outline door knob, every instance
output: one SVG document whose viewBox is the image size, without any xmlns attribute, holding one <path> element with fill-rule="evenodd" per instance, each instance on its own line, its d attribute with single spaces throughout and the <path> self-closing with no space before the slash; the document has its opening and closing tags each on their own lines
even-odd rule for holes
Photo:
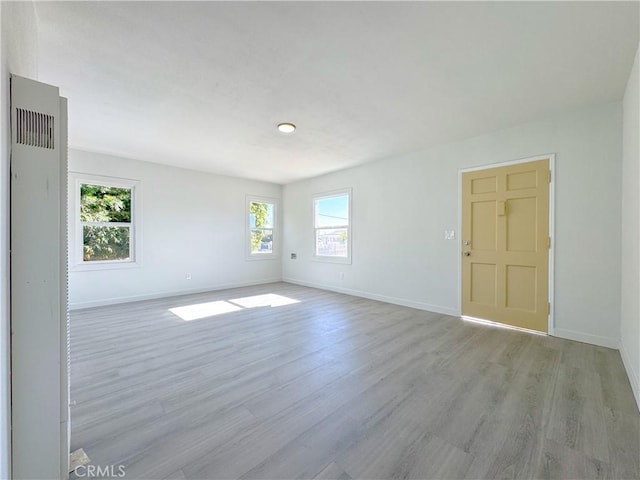
<svg viewBox="0 0 640 480">
<path fill-rule="evenodd" d="M 465 256 L 470 256 L 470 252 L 467 251 L 465 252 L 464 253 Z"/>
</svg>

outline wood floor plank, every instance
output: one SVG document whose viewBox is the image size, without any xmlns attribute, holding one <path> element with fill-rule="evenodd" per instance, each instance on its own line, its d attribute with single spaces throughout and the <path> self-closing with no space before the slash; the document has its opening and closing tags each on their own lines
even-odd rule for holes
<svg viewBox="0 0 640 480">
<path fill-rule="evenodd" d="M 316 480 L 351 480 L 351 477 L 346 473 L 342 467 L 335 462 L 331 462 L 331 463 L 321 470 L 317 475 L 313 477 Z"/>
<path fill-rule="evenodd" d="M 84 448 L 94 465 L 125 465 L 127 478 L 157 479 L 358 478 L 454 479 L 459 478 L 640 478 L 640 416 L 617 351 L 570 341 L 464 322 L 458 318 L 284 283 L 248 287 L 75 311 L 71 315 L 71 399 L 72 449 Z M 213 305 L 233 305 L 238 310 L 187 321 L 176 314 L 176 307 L 209 308 Z M 241 307 L 267 294 L 290 299 L 281 306 Z"/>
<path fill-rule="evenodd" d="M 505 396 L 494 410 L 474 433 L 468 444 L 468 451 L 476 456 L 469 471 L 483 478 L 534 478 L 542 457 L 543 431 L 544 420 L 549 411 L 553 395 L 553 386 L 557 377 L 560 355 L 556 350 L 546 348 L 540 339 L 533 339 L 525 353 L 524 361 L 513 362 L 514 373 Z"/>
<path fill-rule="evenodd" d="M 164 480 L 186 480 L 186 478 L 183 473 L 182 470 L 176 470 L 178 471 L 172 473 L 163 479 Z"/>
<path fill-rule="evenodd" d="M 545 428 L 547 437 L 555 442 L 581 452 L 605 463 L 609 463 L 609 450 L 607 442 L 600 441 L 608 436 L 605 417 L 605 410 L 599 376 L 580 368 L 571 367 L 561 369 L 556 384 L 552 406 Z"/>
<path fill-rule="evenodd" d="M 544 479 L 603 479 L 607 478 L 632 479 L 635 477 L 613 476 L 610 475 L 609 465 L 592 458 L 580 452 L 553 441 L 546 441 L 544 442 L 542 459 L 538 467 L 538 471 L 537 478 Z"/>
<path fill-rule="evenodd" d="M 375 424 L 400 410 L 402 405 L 412 396 L 412 378 L 416 375 L 414 367 L 422 363 L 423 357 L 411 359 L 411 360 L 378 380 L 369 388 L 353 396 L 349 401 L 285 445 L 278 451 L 244 474 L 241 478 L 248 479 L 270 478 L 274 479 L 289 478 L 308 478 L 331 458 L 336 458 L 351 445 L 363 442 L 370 434 L 371 425 Z M 370 401 L 371 397 L 377 400 Z"/>
<path fill-rule="evenodd" d="M 423 435 L 418 441 L 403 453 L 403 459 L 400 463 L 406 473 L 401 476 L 395 476 L 395 478 L 430 479 L 451 479 L 464 478 L 468 471 L 474 459 L 472 455 L 446 442 L 434 435 Z"/>
<path fill-rule="evenodd" d="M 308 430 L 319 424 L 338 411 L 350 411 L 354 413 L 362 408 L 361 402 L 353 402 L 356 397 L 365 397 L 363 393 L 379 384 L 389 377 L 402 374 L 404 370 L 410 367 L 427 354 L 413 350 L 400 350 L 393 358 L 379 359 L 374 363 L 360 366 L 351 373 L 327 384 L 324 388 L 311 392 L 306 396 L 275 415 L 268 418 L 256 428 L 245 432 L 240 432 L 233 445 L 223 445 L 211 453 L 205 462 L 197 462 L 185 468 L 185 474 L 191 478 L 231 478 L 240 476 L 260 464 Z M 238 446 L 247 451 L 245 455 L 238 456 L 230 455 L 230 451 L 236 450 Z"/>
<path fill-rule="evenodd" d="M 615 478 L 629 479 L 640 478 L 640 448 L 638 444 L 640 441 L 640 418 L 638 414 L 621 412 L 610 409 L 605 409 L 605 415 L 607 432 L 606 436 L 611 468 L 610 477 Z"/>
</svg>

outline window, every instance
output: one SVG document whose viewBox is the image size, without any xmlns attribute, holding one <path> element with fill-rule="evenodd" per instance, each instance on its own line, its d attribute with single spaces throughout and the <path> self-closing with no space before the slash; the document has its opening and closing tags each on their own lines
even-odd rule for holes
<svg viewBox="0 0 640 480">
<path fill-rule="evenodd" d="M 131 180 L 75 174 L 71 174 L 75 191 L 71 202 L 72 210 L 74 216 L 72 242 L 73 266 L 83 269 L 106 268 L 133 266 L 139 263 L 138 249 L 140 233 L 137 224 L 136 208 L 138 208 L 139 182 Z"/>
<path fill-rule="evenodd" d="M 248 259 L 268 259 L 277 257 L 277 231 L 276 227 L 277 215 L 277 200 L 263 197 L 247 197 L 248 239 Z"/>
<path fill-rule="evenodd" d="M 316 195 L 314 201 L 315 255 L 316 259 L 344 263 L 350 263 L 351 255 L 350 222 L 350 207 L 351 189 L 326 194 Z"/>
</svg>

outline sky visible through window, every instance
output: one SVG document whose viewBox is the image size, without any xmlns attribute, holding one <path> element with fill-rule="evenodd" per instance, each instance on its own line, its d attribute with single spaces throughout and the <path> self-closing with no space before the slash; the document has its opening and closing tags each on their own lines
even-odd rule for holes
<svg viewBox="0 0 640 480">
<path fill-rule="evenodd" d="M 327 198 L 317 200 L 316 209 L 316 227 L 325 227 L 337 225 L 348 225 L 349 221 L 349 198 L 347 194 L 343 196 Z"/>
</svg>

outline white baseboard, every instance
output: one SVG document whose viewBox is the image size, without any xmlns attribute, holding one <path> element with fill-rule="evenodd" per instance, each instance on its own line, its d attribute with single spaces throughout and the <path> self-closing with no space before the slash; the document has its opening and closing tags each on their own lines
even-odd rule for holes
<svg viewBox="0 0 640 480">
<path fill-rule="evenodd" d="M 618 338 L 599 336 L 555 327 L 553 331 L 553 336 L 562 338 L 596 345 L 614 349 L 619 349 L 619 342 Z"/>
<path fill-rule="evenodd" d="M 208 292 L 242 287 L 259 285 L 271 283 L 281 282 L 282 278 L 270 278 L 256 281 L 224 284 L 221 284 L 207 287 L 192 289 L 168 291 L 139 295 L 101 299 L 83 302 L 73 302 L 69 304 L 69 309 L 74 310 L 125 303 L 147 300 Z"/>
<path fill-rule="evenodd" d="M 619 349 L 623 364 L 626 370 L 638 408 L 640 411 L 640 372 L 636 371 L 634 366 L 627 352 L 624 348 L 622 341 Z"/>
<path fill-rule="evenodd" d="M 338 287 L 295 279 L 284 277 L 282 281 L 294 284 L 325 290 L 332 291 L 345 294 L 379 301 L 437 313 L 459 317 L 459 313 L 457 309 L 443 306 L 429 304 L 401 298 L 394 297 L 356 290 Z"/>
</svg>

